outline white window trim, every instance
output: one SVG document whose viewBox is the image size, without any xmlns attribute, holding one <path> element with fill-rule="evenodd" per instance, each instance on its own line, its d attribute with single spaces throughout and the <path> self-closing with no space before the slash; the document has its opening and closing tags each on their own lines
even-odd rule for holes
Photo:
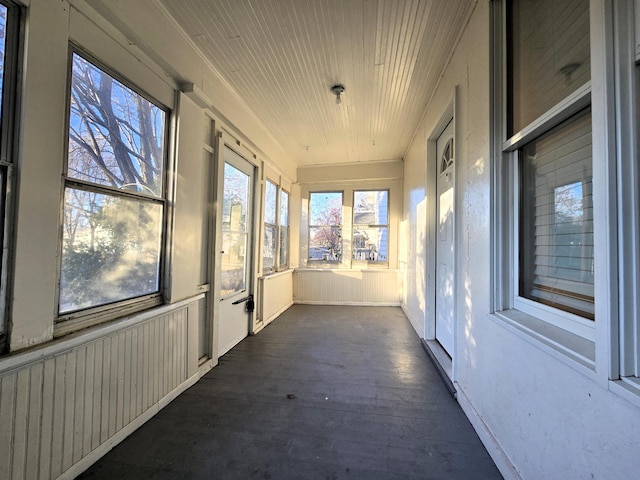
<svg viewBox="0 0 640 480">
<path fill-rule="evenodd" d="M 167 282 L 165 276 L 169 269 L 167 263 L 170 256 L 169 240 L 170 234 L 169 222 L 170 216 L 169 208 L 171 189 L 170 181 L 173 165 L 169 158 L 173 141 L 171 137 L 173 117 L 172 109 L 148 94 L 135 83 L 126 79 L 112 68 L 79 46 L 71 43 L 69 51 L 69 76 L 66 94 L 70 96 L 73 55 L 76 54 L 114 79 L 163 110 L 166 114 L 164 156 L 164 168 L 162 184 L 162 195 L 158 197 L 138 193 L 134 196 L 143 200 L 147 197 L 155 203 L 163 203 L 163 217 L 161 229 L 159 287 L 158 291 L 132 298 L 123 299 L 104 305 L 99 305 L 65 313 L 56 312 L 53 335 L 59 337 L 75 331 L 121 318 L 159 306 L 164 303 L 164 294 Z M 121 196 L 131 196 L 128 192 L 115 189 L 108 186 L 97 186 L 66 176 L 68 158 L 65 158 L 65 172 L 60 207 L 61 223 L 65 207 L 64 196 L 67 189 L 77 185 L 83 185 L 87 188 L 108 192 L 112 190 Z M 68 135 L 69 117 L 65 121 L 65 135 Z M 60 285 L 58 281 L 56 305 L 59 303 Z M 58 267 L 58 280 L 62 273 L 62 266 L 60 261 Z M 62 249 L 62 236 L 58 249 Z M 71 101 L 68 97 L 67 111 Z M 65 157 L 69 153 L 65 151 Z"/>
<path fill-rule="evenodd" d="M 281 232 L 284 227 L 290 234 L 290 201 L 291 195 L 290 191 L 283 187 L 283 183 L 286 183 L 286 179 L 278 175 L 274 179 L 274 176 L 267 174 L 264 181 L 264 196 L 263 194 L 264 205 L 266 205 L 266 188 L 267 182 L 276 186 L 276 213 L 275 223 L 266 222 L 264 214 L 264 206 L 262 213 L 262 243 L 264 240 L 264 234 L 268 225 L 275 227 L 275 239 L 276 241 L 274 255 L 274 263 L 273 267 L 266 269 L 264 265 L 264 258 L 261 256 L 260 260 L 261 264 L 261 271 L 262 277 L 273 275 L 276 273 L 285 271 L 290 269 L 290 235 L 288 235 L 287 242 L 287 250 L 289 257 L 287 264 L 282 264 L 281 260 L 280 249 Z M 287 192 L 289 202 L 287 220 L 287 225 L 282 225 L 280 220 L 281 200 L 281 192 Z"/>
<path fill-rule="evenodd" d="M 593 375 L 596 370 L 596 322 L 518 296 L 519 273 L 518 212 L 519 191 L 518 149 L 554 126 L 571 117 L 591 104 L 591 82 L 588 82 L 524 128 L 506 139 L 507 126 L 506 107 L 508 101 L 506 87 L 507 61 L 506 54 L 506 2 L 493 1 L 491 16 L 491 83 L 492 87 L 491 114 L 492 134 L 491 138 L 492 166 L 492 269 L 492 317 L 507 328 L 514 329 L 521 336 L 544 350 L 550 351 L 569 365 L 583 373 Z M 597 277 L 602 273 L 597 269 Z"/>
<path fill-rule="evenodd" d="M 273 227 L 275 238 L 275 243 L 273 255 L 273 265 L 270 267 L 265 267 L 264 262 L 264 256 L 262 256 L 262 275 L 268 275 L 278 271 L 279 257 L 279 214 L 278 216 L 279 208 L 279 196 L 280 188 L 278 183 L 269 178 L 265 179 L 264 196 L 263 221 L 263 242 L 268 226 Z M 267 187 L 269 183 L 275 187 L 276 202 L 274 214 L 275 216 L 275 223 L 267 222 L 265 213 L 267 202 Z M 264 244 L 262 248 L 264 249 Z"/>
<path fill-rule="evenodd" d="M 638 83 L 640 76 L 640 0 L 614 1 L 611 10 L 616 29 L 611 36 L 615 46 L 606 66 L 611 73 L 607 79 L 612 83 L 615 78 L 615 90 L 610 97 L 610 102 L 615 102 L 615 111 L 607 110 L 608 120 L 617 127 L 612 136 L 612 156 L 617 161 L 606 170 L 609 181 L 604 184 L 608 201 L 606 212 L 610 213 L 610 233 L 606 239 L 611 245 L 609 278 L 618 279 L 615 289 L 611 288 L 611 324 L 607 333 L 610 339 L 609 370 L 610 388 L 640 406 L 640 271 L 640 167 L 638 163 L 640 152 L 638 133 L 640 126 L 640 109 L 637 105 L 640 98 Z"/>
<path fill-rule="evenodd" d="M 291 254 L 290 247 L 290 203 L 291 195 L 290 191 L 286 190 L 282 186 L 278 186 L 277 199 L 277 213 L 276 211 L 277 219 L 277 242 L 276 246 L 277 254 L 277 265 L 275 266 L 277 271 L 284 271 L 289 269 L 290 259 Z M 283 229 L 287 231 L 287 262 L 283 264 L 280 253 L 281 233 Z M 282 208 L 281 201 L 283 192 L 287 194 L 287 222 L 284 226 L 280 223 L 281 219 L 279 214 Z"/>
</svg>

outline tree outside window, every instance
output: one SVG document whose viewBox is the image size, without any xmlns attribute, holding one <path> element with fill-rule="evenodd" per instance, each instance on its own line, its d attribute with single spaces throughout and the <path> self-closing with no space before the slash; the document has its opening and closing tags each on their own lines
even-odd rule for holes
<svg viewBox="0 0 640 480">
<path fill-rule="evenodd" d="M 309 261 L 316 262 L 332 262 L 339 263 L 342 258 L 342 214 L 343 196 L 342 192 L 311 192 L 309 200 Z"/>
<path fill-rule="evenodd" d="M 62 264 L 59 305 L 60 314 L 117 302 L 159 292 L 162 249 L 162 229 L 164 214 L 164 179 L 166 112 L 74 52 L 72 59 L 72 74 L 69 119 L 69 137 L 64 199 Z"/>
</svg>

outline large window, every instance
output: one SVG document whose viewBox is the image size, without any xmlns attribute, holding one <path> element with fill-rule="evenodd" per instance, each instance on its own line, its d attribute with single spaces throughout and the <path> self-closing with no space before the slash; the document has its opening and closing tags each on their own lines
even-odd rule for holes
<svg viewBox="0 0 640 480">
<path fill-rule="evenodd" d="M 160 301 L 164 212 L 165 208 L 165 159 L 167 114 L 164 109 L 124 84 L 77 53 L 72 53 L 68 133 L 68 152 L 65 176 L 64 208 L 62 219 L 62 244 L 59 313 L 63 319 L 73 312 L 128 301 L 156 303 Z"/>
<path fill-rule="evenodd" d="M 267 180 L 265 186 L 264 225 L 263 254 L 263 273 L 267 274 L 280 270 L 287 269 L 289 264 L 289 194 L 274 182 Z"/>
<path fill-rule="evenodd" d="M 312 262 L 326 262 L 339 263 L 342 258 L 342 218 L 343 192 L 311 192 L 309 198 L 309 240 L 308 259 Z"/>
<path fill-rule="evenodd" d="M 516 272 L 512 286 L 503 288 L 511 297 L 502 297 L 501 308 L 513 308 L 582 335 L 591 328 L 594 317 L 594 273 L 591 127 L 590 96 L 589 0 L 570 0 L 562 3 L 550 0 L 504 1 L 503 18 L 506 22 L 506 76 L 501 91 L 496 92 L 496 102 L 506 98 L 505 115 L 500 117 L 495 132 L 505 132 L 506 136 L 497 139 L 502 148 L 504 179 L 510 186 L 504 189 L 502 225 L 514 224 L 509 231 L 504 231 L 503 245 L 513 247 L 512 254 L 499 257 L 505 266 L 503 282 L 510 278 L 510 272 Z"/>
<path fill-rule="evenodd" d="M 15 136 L 15 104 L 17 86 L 16 81 L 17 76 L 20 14 L 20 10 L 14 3 L 6 1 L 0 1 L 0 191 L 0 244 L 3 250 L 0 259 L 0 351 L 5 347 L 6 334 L 8 262 L 8 257 L 10 236 L 7 231 L 11 223 L 13 198 L 12 194 L 14 155 L 13 141 Z"/>
<path fill-rule="evenodd" d="M 365 262 L 386 264 L 388 260 L 389 212 L 389 192 L 385 190 L 369 190 L 365 191 L 354 191 L 353 213 L 352 248 L 352 258 L 354 262 Z"/>
</svg>

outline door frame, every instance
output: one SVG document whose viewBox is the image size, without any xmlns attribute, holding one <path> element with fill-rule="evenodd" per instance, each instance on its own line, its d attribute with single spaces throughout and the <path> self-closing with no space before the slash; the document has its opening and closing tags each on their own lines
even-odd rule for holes
<svg viewBox="0 0 640 480">
<path fill-rule="evenodd" d="M 448 376 L 453 380 L 457 379 L 456 368 L 458 325 L 459 274 L 459 251 L 457 237 L 459 229 L 459 220 L 460 205 L 458 187 L 458 171 L 460 144 L 456 121 L 457 113 L 456 102 L 458 87 L 455 86 L 448 102 L 432 129 L 426 140 L 426 157 L 427 221 L 428 241 L 426 251 L 426 276 L 425 283 L 426 287 L 425 298 L 431 298 L 432 302 L 427 302 L 424 323 L 425 340 Z M 453 127 L 454 149 L 453 181 L 454 197 L 453 201 L 455 218 L 453 226 L 454 250 L 454 263 L 453 268 L 454 282 L 453 293 L 454 297 L 453 308 L 454 323 L 453 327 L 454 347 L 449 361 L 449 355 L 436 340 L 436 305 L 437 287 L 436 283 L 437 271 L 437 233 L 438 229 L 437 206 L 437 182 L 440 159 L 437 157 L 436 142 L 451 121 Z"/>
<path fill-rule="evenodd" d="M 253 251 L 249 267 L 249 274 L 247 280 L 247 294 L 253 294 L 257 303 L 257 278 L 260 242 L 259 231 L 260 233 L 261 183 L 263 165 L 257 155 L 242 142 L 225 131 L 217 132 L 216 147 L 215 180 L 215 238 L 213 248 L 214 256 L 214 281 L 212 287 L 213 293 L 212 297 L 213 309 L 213 339 L 212 347 L 213 358 L 217 360 L 219 356 L 219 325 L 220 317 L 219 313 L 221 296 L 219 287 L 221 282 L 222 230 L 222 198 L 224 187 L 223 183 L 224 177 L 224 151 L 227 146 L 254 167 L 253 183 L 251 187 L 253 197 L 251 217 L 252 227 L 248 241 L 252 246 Z M 248 316 L 248 332 L 251 336 L 255 331 L 257 307 Z"/>
</svg>

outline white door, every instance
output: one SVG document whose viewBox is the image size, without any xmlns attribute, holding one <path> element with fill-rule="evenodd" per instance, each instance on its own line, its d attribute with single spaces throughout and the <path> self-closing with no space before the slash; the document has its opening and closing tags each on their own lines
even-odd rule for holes
<svg viewBox="0 0 640 480">
<path fill-rule="evenodd" d="M 454 221 L 455 217 L 454 204 L 454 142 L 453 121 L 451 121 L 436 141 L 437 160 L 437 203 L 436 208 L 437 230 L 436 239 L 436 321 L 435 334 L 436 338 L 449 355 L 453 356 L 454 336 L 454 287 L 455 283 L 454 272 L 454 263 L 455 259 L 454 250 Z"/>
<path fill-rule="evenodd" d="M 252 230 L 253 224 L 253 206 L 254 166 L 241 156 L 225 145 L 224 150 L 223 196 L 222 201 L 222 242 L 218 342 L 218 355 L 221 356 L 228 351 L 248 335 L 252 304 L 252 273 L 251 269 L 253 256 Z"/>
</svg>

